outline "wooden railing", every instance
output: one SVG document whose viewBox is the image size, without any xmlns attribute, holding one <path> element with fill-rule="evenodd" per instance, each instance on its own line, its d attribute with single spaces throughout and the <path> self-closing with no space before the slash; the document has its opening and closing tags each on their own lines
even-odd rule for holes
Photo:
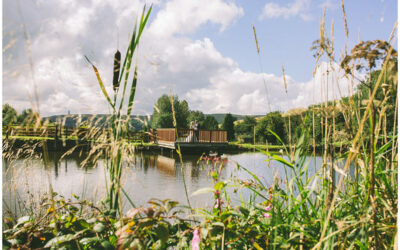
<svg viewBox="0 0 400 250">
<path fill-rule="evenodd" d="M 176 139 L 175 129 L 172 128 L 168 129 L 157 129 L 157 135 L 156 137 L 158 141 L 165 142 L 171 142 L 194 143 L 227 143 L 227 130 L 199 130 L 196 134 L 196 131 L 191 129 L 178 129 L 177 132 L 178 136 Z"/>
<path fill-rule="evenodd" d="M 14 136 L 19 136 L 40 137 L 51 138 L 56 140 L 64 138 L 73 137 L 83 140 L 95 139 L 103 136 L 110 138 L 111 131 L 109 129 L 101 128 L 75 128 L 60 126 L 56 126 L 52 125 L 50 126 L 37 128 L 29 127 L 11 126 L 7 127 L 3 127 L 3 134 L 6 138 Z M 134 131 L 130 131 L 126 135 L 126 140 L 133 141 L 150 142 L 150 135 L 147 133 Z"/>
<path fill-rule="evenodd" d="M 166 142 L 175 142 L 175 129 L 171 128 L 172 129 L 157 129 L 156 131 L 156 135 L 157 141 Z"/>
</svg>

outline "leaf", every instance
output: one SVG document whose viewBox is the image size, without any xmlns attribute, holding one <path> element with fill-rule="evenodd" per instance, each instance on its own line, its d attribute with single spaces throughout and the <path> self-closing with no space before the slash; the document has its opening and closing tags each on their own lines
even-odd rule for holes
<svg viewBox="0 0 400 250">
<path fill-rule="evenodd" d="M 279 162 L 280 162 L 285 165 L 293 169 L 294 168 L 293 164 L 287 161 L 281 157 L 277 155 L 272 155 L 273 159 Z"/>
<path fill-rule="evenodd" d="M 29 221 L 30 217 L 29 216 L 26 216 L 22 217 L 18 219 L 16 227 L 19 225 L 23 224 L 28 221 Z"/>
<path fill-rule="evenodd" d="M 214 185 L 214 189 L 217 190 L 221 190 L 225 185 L 226 184 L 222 181 L 220 182 L 219 182 Z"/>
<path fill-rule="evenodd" d="M 156 234 L 159 239 L 161 239 L 163 245 L 168 239 L 169 235 L 169 233 L 168 226 L 164 223 L 161 223 L 154 229 Z"/>
<path fill-rule="evenodd" d="M 110 250 L 114 249 L 114 248 L 110 242 L 106 240 L 103 240 L 101 243 L 102 247 L 106 250 Z"/>
<path fill-rule="evenodd" d="M 257 250 L 263 250 L 263 248 L 261 248 L 257 242 L 254 242 L 253 245 Z"/>
<path fill-rule="evenodd" d="M 192 193 L 191 196 L 194 196 L 207 193 L 211 193 L 214 192 L 214 189 L 209 187 L 205 187 L 207 188 L 202 188 Z"/>
<path fill-rule="evenodd" d="M 105 228 L 105 226 L 101 223 L 97 223 L 93 228 L 94 231 L 98 233 L 102 232 Z"/>
<path fill-rule="evenodd" d="M 221 222 L 213 222 L 212 225 L 215 226 L 221 227 L 225 227 L 225 225 Z"/>
<path fill-rule="evenodd" d="M 104 86 L 103 81 L 102 81 L 99 73 L 97 69 L 93 64 L 87 57 L 88 56 L 85 56 L 86 60 L 90 63 L 94 70 L 98 81 L 101 89 L 109 104 L 114 108 L 114 106 Z"/>
<path fill-rule="evenodd" d="M 63 243 L 70 241 L 74 239 L 74 235 L 70 234 L 66 234 L 68 235 L 64 235 L 56 237 L 52 239 L 48 242 L 47 243 L 44 247 L 44 248 L 48 248 L 54 246 L 56 246 Z"/>
<path fill-rule="evenodd" d="M 136 89 L 137 81 L 137 70 L 138 68 L 136 64 L 135 68 L 134 75 L 132 82 L 130 94 L 128 104 L 127 115 L 128 120 L 131 113 L 134 99 Z"/>
<path fill-rule="evenodd" d="M 242 207 L 239 207 L 240 212 L 247 218 L 250 212 L 249 211 L 249 210 L 241 206 Z"/>
<path fill-rule="evenodd" d="M 90 237 L 81 239 L 79 242 L 79 243 L 83 245 L 87 245 L 91 244 L 100 240 L 100 238 L 96 236 L 94 237 Z"/>
<path fill-rule="evenodd" d="M 86 228 L 90 228 L 90 224 L 84 220 L 80 220 L 79 223 L 82 227 Z"/>
</svg>

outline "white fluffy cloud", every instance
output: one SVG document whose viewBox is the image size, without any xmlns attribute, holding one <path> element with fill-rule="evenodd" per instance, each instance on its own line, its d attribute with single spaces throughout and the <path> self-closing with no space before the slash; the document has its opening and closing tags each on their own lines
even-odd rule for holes
<svg viewBox="0 0 400 250">
<path fill-rule="evenodd" d="M 268 3 L 264 5 L 263 11 L 260 17 L 259 16 L 260 19 L 271 18 L 276 18 L 283 17 L 287 19 L 291 17 L 299 16 L 304 20 L 311 20 L 312 18 L 307 12 L 310 6 L 310 0 L 294 0 L 294 2 L 290 3 L 285 6 L 282 6 L 278 4 L 271 2 Z"/>
<path fill-rule="evenodd" d="M 217 113 L 228 112 L 242 114 L 265 114 L 268 110 L 263 80 L 266 81 L 272 110 L 287 110 L 294 107 L 305 106 L 318 101 L 318 87 L 316 83 L 320 81 L 323 70 L 317 71 L 317 79 L 305 83 L 297 82 L 288 75 L 288 96 L 284 91 L 282 77 L 269 74 L 261 74 L 242 70 L 234 60 L 221 54 L 215 47 L 212 40 L 206 37 L 196 40 L 187 37 L 202 25 L 209 23 L 218 24 L 221 32 L 243 15 L 243 9 L 232 2 L 220 0 L 194 1 L 173 0 L 164 4 L 154 1 L 159 11 L 152 11 L 152 20 L 143 34 L 138 54 L 139 70 L 139 81 L 135 100 L 134 113 L 143 114 L 152 113 L 154 104 L 159 96 L 170 93 L 170 89 L 182 99 L 186 99 L 191 109 L 200 110 L 206 113 Z M 110 111 L 98 85 L 95 75 L 83 56 L 87 55 L 97 66 L 107 87 L 107 92 L 112 93 L 111 86 L 113 55 L 118 46 L 121 51 L 127 46 L 128 35 L 131 31 L 136 16 L 142 9 L 143 1 L 105 1 L 95 0 L 82 4 L 77 0 L 65 0 L 61 2 L 39 2 L 36 6 L 31 2 L 22 9 L 27 29 L 30 36 L 30 47 L 33 59 L 34 76 L 37 86 L 42 115 L 74 113 L 109 113 Z M 17 39 L 13 46 L 4 53 L 3 58 L 12 57 L 4 62 L 3 87 L 3 103 L 8 102 L 19 110 L 31 107 L 33 84 L 26 53 L 26 42 L 20 29 L 18 14 L 13 12 L 14 2 L 7 2 L 5 14 L 5 27 L 4 44 Z M 339 84 L 346 85 L 348 81 L 340 79 Z M 10 30 L 16 33 L 11 35 Z"/>
<path fill-rule="evenodd" d="M 167 37 L 176 34 L 192 33 L 201 25 L 209 22 L 221 25 L 220 31 L 222 31 L 237 18 L 243 15 L 243 9 L 232 2 L 226 2 L 219 0 L 195 0 L 191 1 L 183 0 L 174 0 L 166 3 L 164 8 L 158 12 L 157 17 L 151 25 L 150 29 L 156 36 Z"/>
</svg>

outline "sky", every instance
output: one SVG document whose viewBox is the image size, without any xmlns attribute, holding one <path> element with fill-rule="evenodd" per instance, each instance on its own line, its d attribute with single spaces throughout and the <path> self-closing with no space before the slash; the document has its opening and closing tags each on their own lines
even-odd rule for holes
<svg viewBox="0 0 400 250">
<path fill-rule="evenodd" d="M 33 0 L 3 0 L 3 63 L 2 100 L 18 110 L 35 107 L 35 92 L 38 97 L 40 115 L 45 116 L 60 114 L 105 114 L 111 111 L 100 89 L 93 70 L 83 57 L 88 56 L 98 68 L 108 93 L 112 93 L 112 72 L 113 56 L 117 49 L 124 52 L 137 17 L 145 4 L 154 6 L 135 57 L 139 68 L 137 89 L 133 114 L 152 114 L 155 102 L 163 94 L 173 94 L 187 101 L 191 110 L 199 110 L 205 113 L 228 113 L 252 115 L 266 114 L 271 111 L 285 111 L 323 101 L 326 90 L 324 81 L 328 80 L 328 99 L 339 98 L 352 93 L 357 83 L 345 77 L 338 65 L 347 45 L 347 53 L 361 40 L 388 39 L 397 19 L 397 0 L 344 0 L 349 35 L 346 39 L 340 0 L 281 0 L 277 1 L 245 0 L 172 0 L 168 1 L 120 0 L 61 0 L 55 1 Z M 323 14 L 325 6 L 327 35 L 331 36 L 332 23 L 334 28 L 335 62 L 329 65 L 323 57 L 317 64 L 311 50 L 312 42 L 319 39 L 319 27 Z M 257 52 L 252 25 L 256 28 L 260 53 Z M 287 93 L 283 85 L 282 66 L 285 73 L 287 84 Z M 326 75 L 327 68 L 331 72 Z"/>
</svg>

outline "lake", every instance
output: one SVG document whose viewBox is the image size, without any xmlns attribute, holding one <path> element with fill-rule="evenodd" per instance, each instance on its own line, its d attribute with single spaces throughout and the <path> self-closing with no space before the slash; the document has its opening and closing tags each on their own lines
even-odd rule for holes
<svg viewBox="0 0 400 250">
<path fill-rule="evenodd" d="M 50 164 L 46 167 L 41 159 L 19 159 L 12 162 L 3 159 L 3 214 L 8 210 L 18 214 L 23 207 L 20 202 L 38 201 L 40 196 L 49 191 L 49 183 L 55 192 L 67 198 L 72 198 L 74 194 L 84 199 L 98 201 L 105 197 L 105 181 L 104 160 L 100 160 L 95 164 L 87 164 L 85 168 L 79 167 L 86 156 L 74 153 L 60 160 L 62 152 L 49 152 Z M 165 154 L 143 151 L 135 153 L 133 160 L 124 166 L 122 182 L 127 193 L 136 205 L 144 205 L 152 198 L 165 199 L 167 198 L 178 201 L 182 204 L 187 204 L 179 158 L 174 154 L 169 153 Z M 272 185 L 275 175 L 285 178 L 285 169 L 281 163 L 274 161 L 267 162 L 267 155 L 257 152 L 246 152 L 242 153 L 227 154 L 221 172 L 221 179 L 225 180 L 236 175 L 240 180 L 253 179 L 246 171 L 237 168 L 237 163 L 243 166 L 258 176 L 266 186 Z M 183 154 L 183 170 L 189 195 L 201 188 L 214 186 L 209 172 L 214 167 L 212 162 L 207 163 L 204 159 L 199 161 L 201 154 Z M 212 193 L 207 193 L 189 197 L 192 207 L 210 207 L 214 205 Z M 322 157 L 308 157 L 310 176 L 322 165 Z M 233 194 L 233 188 L 228 189 L 234 204 L 240 202 L 240 196 L 248 199 L 249 193 L 247 189 L 240 189 L 237 193 Z M 131 207 L 125 199 L 124 204 L 125 211 Z"/>
</svg>

